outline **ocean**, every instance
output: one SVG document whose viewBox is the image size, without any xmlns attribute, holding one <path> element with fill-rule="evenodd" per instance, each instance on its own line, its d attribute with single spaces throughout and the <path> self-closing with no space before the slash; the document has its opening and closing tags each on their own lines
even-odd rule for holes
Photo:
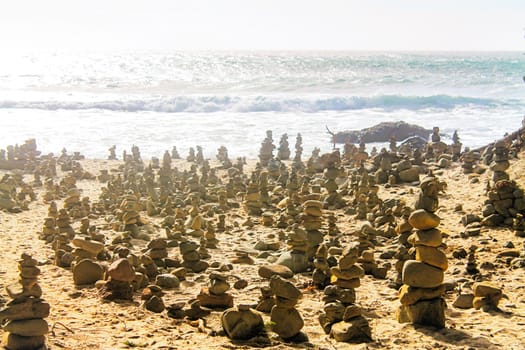
<svg viewBox="0 0 525 350">
<path fill-rule="evenodd" d="M 428 128 L 439 126 L 445 141 L 457 130 L 464 146 L 479 147 L 519 128 L 525 112 L 525 54 L 520 52 L 462 53 L 300 52 L 179 52 L 167 53 L 133 52 L 98 53 L 82 52 L 55 52 L 51 53 L 5 53 L 0 58 L 0 149 L 35 137 L 40 151 L 59 153 L 64 146 L 69 152 L 78 151 L 90 158 L 107 158 L 109 146 L 116 145 L 118 156 L 133 145 L 139 146 L 143 157 L 160 156 L 175 145 L 182 157 L 187 155 L 189 147 L 202 146 L 206 157 L 213 158 L 221 145 L 227 146 L 230 157 L 245 156 L 255 158 L 268 129 L 273 131 L 274 144 L 278 145 L 280 136 L 287 132 L 292 151 L 296 133 L 302 133 L 305 159 L 315 146 L 328 153 L 332 146 L 326 127 L 335 132 L 368 127 L 384 121 L 404 121 Z"/>
</svg>

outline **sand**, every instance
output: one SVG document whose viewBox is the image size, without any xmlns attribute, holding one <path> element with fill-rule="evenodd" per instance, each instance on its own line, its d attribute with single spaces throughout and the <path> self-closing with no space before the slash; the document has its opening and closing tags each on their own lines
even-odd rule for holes
<svg viewBox="0 0 525 350">
<path fill-rule="evenodd" d="M 525 239 L 516 237 L 510 228 L 483 228 L 479 237 L 460 238 L 463 227 L 459 220 L 466 213 L 480 214 L 488 172 L 480 176 L 479 183 L 471 183 L 457 162 L 450 167 L 436 174 L 449 185 L 440 198 L 440 208 L 437 213 L 442 219 L 440 227 L 450 235 L 445 239 L 450 267 L 446 273 L 446 282 L 470 277 L 464 274 L 466 259 L 453 259 L 451 251 L 462 246 L 466 249 L 473 244 L 483 248 L 477 255 L 478 265 L 485 261 L 492 262 L 495 269 L 482 270 L 483 278 L 503 288 L 504 298 L 500 303 L 500 310 L 488 312 L 472 309 L 457 309 L 452 306 L 458 291 L 447 292 L 446 328 L 440 330 L 396 322 L 395 311 L 399 304 L 396 290 L 388 287 L 388 280 L 378 280 L 368 275 L 363 278 L 357 291 L 357 301 L 371 325 L 373 341 L 365 344 L 338 343 L 324 334 L 317 319 L 322 308 L 322 291 L 308 285 L 311 278 L 311 273 L 297 274 L 292 280 L 304 294 L 297 307 L 305 322 L 303 330 L 309 340 L 298 343 L 285 342 L 272 333 L 244 342 L 232 341 L 224 335 L 220 322 L 221 311 L 214 311 L 201 322 L 171 319 L 166 313 L 156 314 L 144 309 L 138 292 L 132 302 L 103 302 L 94 286 L 79 288 L 74 286 L 71 271 L 54 265 L 52 248 L 37 237 L 49 208 L 42 200 L 43 188 L 37 188 L 38 200 L 29 204 L 30 210 L 15 214 L 0 211 L 0 238 L 3 245 L 0 257 L 0 283 L 2 303 L 8 300 L 4 287 L 17 281 L 16 261 L 22 252 L 30 252 L 41 264 L 40 284 L 43 290 L 43 298 L 52 306 L 48 320 L 52 332 L 46 336 L 49 349 L 119 349 L 132 348 L 155 349 L 225 349 L 261 347 L 272 349 L 298 348 L 333 349 L 525 349 L 525 275 L 522 269 L 511 269 L 497 254 L 506 249 L 503 244 L 511 240 L 517 249 L 523 249 Z M 259 237 L 269 233 L 277 233 L 279 229 L 257 226 L 251 229 L 240 226 L 228 232 L 218 233 L 219 249 L 209 249 L 212 261 L 227 262 L 236 248 L 243 247 L 251 249 Z M 246 279 L 249 286 L 241 290 L 231 289 L 235 304 L 244 303 L 255 304 L 260 296 L 259 288 L 269 283 L 257 275 L 257 268 L 268 261 L 255 258 L 255 265 L 234 265 L 230 274 Z M 189 275 L 179 288 L 167 290 L 164 299 L 166 305 L 179 301 L 188 302 L 208 283 L 207 273 Z M 402 198 L 411 206 L 417 193 L 417 187 L 402 185 L 389 188 L 381 187 L 380 198 Z M 338 226 L 343 233 L 341 243 L 350 242 L 362 223 L 338 210 Z M 100 169 L 116 169 L 122 162 L 102 160 L 82 160 L 81 165 L 86 170 L 97 176 Z M 94 202 L 97 198 L 102 184 L 95 180 L 80 180 L 76 185 Z M 524 160 L 513 160 L 509 173 L 521 186 L 525 188 Z M 228 215 L 227 224 L 242 223 L 246 218 L 241 204 L 241 209 L 232 209 Z M 110 239 L 116 235 L 104 218 L 90 220 Z M 153 237 L 165 237 L 164 230 L 157 226 L 161 218 L 147 218 L 154 229 Z M 178 248 L 169 248 L 169 257 L 180 257 Z M 134 240 L 137 251 L 145 247 L 146 242 Z M 453 211 L 457 204 L 463 204 L 463 212 Z M 186 161 L 177 161 L 173 166 L 184 167 Z M 377 254 L 386 249 L 387 244 L 377 247 Z M 395 272 L 392 267 L 387 277 L 394 278 Z M 78 221 L 72 225 L 76 230 L 80 226 Z M 263 315 L 264 321 L 269 322 L 269 315 Z M 58 207 L 62 207 L 62 201 L 57 201 Z M 283 241 L 280 249 L 286 249 Z M 28 181 L 33 177 L 26 175 Z"/>
</svg>

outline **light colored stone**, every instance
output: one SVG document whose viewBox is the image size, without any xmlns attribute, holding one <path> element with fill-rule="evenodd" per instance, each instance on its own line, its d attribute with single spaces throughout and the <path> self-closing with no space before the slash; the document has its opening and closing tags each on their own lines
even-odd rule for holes
<svg viewBox="0 0 525 350">
<path fill-rule="evenodd" d="M 448 260 L 444 252 L 438 249 L 433 247 L 421 246 L 416 246 L 416 260 L 438 268 L 444 271 L 448 270 Z"/>
<path fill-rule="evenodd" d="M 281 338 L 286 339 L 290 338 L 298 334 L 304 325 L 304 321 L 298 311 L 294 308 L 285 308 L 277 306 L 274 306 L 271 311 L 270 319 L 272 323 L 271 328 L 274 332 L 278 334 Z"/>
<path fill-rule="evenodd" d="M 408 243 L 409 243 L 415 246 L 420 245 L 432 247 L 439 247 L 442 243 L 442 232 L 438 229 L 431 229 L 426 231 L 418 230 L 411 234 L 408 238 Z"/>
<path fill-rule="evenodd" d="M 421 230 L 427 230 L 432 229 L 438 226 L 440 222 L 440 218 L 433 213 L 421 209 L 413 211 L 409 217 L 409 223 L 415 228 Z"/>
<path fill-rule="evenodd" d="M 23 336 L 27 337 L 38 336 L 44 335 L 48 333 L 49 329 L 48 325 L 46 321 L 42 319 L 28 319 L 24 320 L 16 320 L 10 321 L 3 327 L 4 331 Z"/>
<path fill-rule="evenodd" d="M 237 308 L 232 308 L 225 310 L 221 316 L 221 324 L 227 335 L 231 339 L 240 339 L 240 340 L 252 338 L 264 329 L 264 323 L 260 313 L 251 309 L 245 309 L 240 306 Z"/>
<path fill-rule="evenodd" d="M 269 279 L 274 275 L 278 275 L 284 278 L 290 278 L 294 276 L 294 274 L 292 270 L 286 266 L 277 264 L 273 264 L 271 265 L 263 265 L 259 267 L 258 272 L 259 276 Z"/>
<path fill-rule="evenodd" d="M 403 283 L 413 287 L 424 288 L 433 288 L 437 287 L 442 283 L 444 278 L 444 274 L 442 270 L 424 263 L 418 261 L 410 260 L 405 262 L 403 269 L 402 275 L 402 279 Z"/>
<path fill-rule="evenodd" d="M 127 259 L 122 258 L 115 261 L 109 266 L 108 271 L 108 275 L 113 279 L 118 281 L 131 282 L 135 279 L 135 272 L 133 267 Z"/>
<path fill-rule="evenodd" d="M 94 284 L 95 282 L 104 278 L 104 268 L 99 264 L 89 259 L 84 259 L 79 262 L 74 266 L 72 270 L 73 274 L 73 278 L 75 285 L 81 285 Z"/>
</svg>

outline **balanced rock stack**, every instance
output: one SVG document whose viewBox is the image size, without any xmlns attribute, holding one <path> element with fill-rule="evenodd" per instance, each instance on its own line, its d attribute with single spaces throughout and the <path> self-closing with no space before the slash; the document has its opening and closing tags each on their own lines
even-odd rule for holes
<svg viewBox="0 0 525 350">
<path fill-rule="evenodd" d="M 481 309 L 485 311 L 496 309 L 499 302 L 502 297 L 502 290 L 499 288 L 487 282 L 482 282 L 478 283 L 475 283 L 472 288 L 474 293 L 473 304 L 474 309 Z"/>
<path fill-rule="evenodd" d="M 409 222 L 417 231 L 409 237 L 408 242 L 415 247 L 416 255 L 416 260 L 409 260 L 405 262 L 402 275 L 403 285 L 398 293 L 401 304 L 396 315 L 398 322 L 419 324 L 443 328 L 445 324 L 445 312 L 446 305 L 443 296 L 445 289 L 443 282 L 444 272 L 448 267 L 448 262 L 445 253 L 439 249 L 442 243 L 442 232 L 437 228 L 441 219 L 434 213 L 438 207 L 438 194 L 440 185 L 436 178 L 428 176 L 421 181 L 421 191 L 415 205 L 415 211 L 409 216 Z"/>
<path fill-rule="evenodd" d="M 40 234 L 40 239 L 44 240 L 48 243 L 52 242 L 57 231 L 55 223 L 55 219 L 52 217 L 48 217 L 44 219 L 44 223 L 42 229 L 41 236 Z"/>
<path fill-rule="evenodd" d="M 7 285 L 6 290 L 11 299 L 0 312 L 0 319 L 4 333 L 3 338 L 3 346 L 10 350 L 45 349 L 45 335 L 49 330 L 48 323 L 43 319 L 49 316 L 50 309 L 50 305 L 41 299 L 42 291 L 38 283 L 38 277 L 40 270 L 36 267 L 37 261 L 27 254 L 23 253 L 19 262 L 18 268 L 20 272 L 20 277 L 19 284 Z"/>
<path fill-rule="evenodd" d="M 313 263 L 314 265 L 314 269 L 312 275 L 312 279 L 314 284 L 320 288 L 324 288 L 330 281 L 330 267 L 327 260 L 328 256 L 328 250 L 325 244 L 320 244 L 316 252 Z"/>
<path fill-rule="evenodd" d="M 301 228 L 296 224 L 293 224 L 291 230 L 288 234 L 288 238 L 287 242 L 289 251 L 283 253 L 279 258 L 276 263 L 287 267 L 295 273 L 298 273 L 306 271 L 308 264 L 308 260 L 306 254 L 308 247 L 307 236 L 306 231 Z"/>
<path fill-rule="evenodd" d="M 229 308 L 233 307 L 233 296 L 226 292 L 230 289 L 230 285 L 227 281 L 227 276 L 216 272 L 212 272 L 209 276 L 210 280 L 209 284 L 207 288 L 202 288 L 197 298 L 202 306 L 212 308 Z"/>
<path fill-rule="evenodd" d="M 302 294 L 298 288 L 290 282 L 277 275 L 273 275 L 270 281 L 270 288 L 275 300 L 275 304 L 272 308 L 270 317 L 272 324 L 270 328 L 282 338 L 285 339 L 291 338 L 299 334 L 304 325 L 304 322 L 299 312 L 295 307 Z"/>
<path fill-rule="evenodd" d="M 261 215 L 262 211 L 262 207 L 261 194 L 259 190 L 259 186 L 255 180 L 252 180 L 248 185 L 246 190 L 245 205 L 246 212 L 250 215 Z"/>
<path fill-rule="evenodd" d="M 346 204 L 340 193 L 338 191 L 338 186 L 335 180 L 338 176 L 340 171 L 336 166 L 335 162 L 330 162 L 329 166 L 324 170 L 324 176 L 325 180 L 324 182 L 324 186 L 328 193 L 324 201 L 325 208 L 336 209 L 343 208 Z"/>
<path fill-rule="evenodd" d="M 66 209 L 60 209 L 58 212 L 55 223 L 58 229 L 58 232 L 61 233 L 66 234 L 69 238 L 70 239 L 74 237 L 75 233 L 75 232 L 71 225 L 71 219 Z"/>
<path fill-rule="evenodd" d="M 490 168 L 493 172 L 493 176 L 492 178 L 494 184 L 501 180 L 508 180 L 509 178 L 508 173 L 507 175 L 506 170 L 510 167 L 508 151 L 504 141 L 497 141 L 494 146 L 494 152 L 492 162 L 490 165 Z"/>
<path fill-rule="evenodd" d="M 83 259 L 95 259 L 100 252 L 104 249 L 104 244 L 100 242 L 88 239 L 81 237 L 76 237 L 70 242 L 76 247 L 73 251 L 72 254 L 77 262 Z"/>
<path fill-rule="evenodd" d="M 136 196 L 132 192 L 128 192 L 124 197 L 120 205 L 120 209 L 122 210 L 122 222 L 124 226 L 124 231 L 129 231 L 133 234 L 137 233 L 137 225 L 141 223 L 140 213 L 138 212 L 142 210 L 142 205 L 138 201 Z"/>
<path fill-rule="evenodd" d="M 323 234 L 320 230 L 322 226 L 322 209 L 323 203 L 318 200 L 312 199 L 308 199 L 303 204 L 303 210 L 302 223 L 306 233 L 307 249 L 306 253 L 307 257 L 311 262 L 319 246 L 323 241 Z"/>
<path fill-rule="evenodd" d="M 289 160 L 291 152 L 290 152 L 288 140 L 288 136 L 285 132 L 281 137 L 279 144 L 278 152 L 277 155 L 280 160 Z"/>
<path fill-rule="evenodd" d="M 360 280 L 364 275 L 364 271 L 360 266 L 356 265 L 359 255 L 359 246 L 355 243 L 351 243 L 343 249 L 342 255 L 338 262 L 338 265 L 331 268 L 332 275 L 331 280 L 334 285 L 327 286 L 324 291 L 325 295 L 324 299 L 325 303 L 324 311 L 320 315 L 319 320 L 323 330 L 337 341 L 346 342 L 358 342 L 369 341 L 371 338 L 371 331 L 368 322 L 362 315 L 360 307 L 355 304 L 355 288 L 360 287 Z"/>
<path fill-rule="evenodd" d="M 298 133 L 296 137 L 295 148 L 295 155 L 293 161 L 293 168 L 298 169 L 304 169 L 304 165 L 302 161 L 302 154 L 303 150 L 302 143 L 302 137 L 300 133 Z"/>
<path fill-rule="evenodd" d="M 463 173 L 466 174 L 470 174 L 473 172 L 475 161 L 474 153 L 472 151 L 468 151 L 463 154 L 461 158 L 462 162 Z"/>
<path fill-rule="evenodd" d="M 113 262 L 109 267 L 107 271 L 109 278 L 101 287 L 101 294 L 103 299 L 110 300 L 133 300 L 133 291 L 131 283 L 135 278 L 136 274 L 134 269 L 130 262 L 124 257 Z"/>
<path fill-rule="evenodd" d="M 275 147 L 274 143 L 273 145 L 272 131 L 267 129 L 266 133 L 266 137 L 261 144 L 261 146 L 259 154 L 260 164 L 264 167 L 268 165 L 270 160 L 273 158 L 273 151 Z"/>
<path fill-rule="evenodd" d="M 207 269 L 209 265 L 207 262 L 201 260 L 200 254 L 198 253 L 199 245 L 192 241 L 186 241 L 179 244 L 180 253 L 182 256 L 183 261 L 182 266 L 185 268 L 197 273 L 201 272 Z"/>
<path fill-rule="evenodd" d="M 225 310 L 221 317 L 221 323 L 227 335 L 231 339 L 240 339 L 240 340 L 252 338 L 264 329 L 264 323 L 260 313 L 251 309 L 249 305 L 241 304 L 236 307 Z"/>
</svg>

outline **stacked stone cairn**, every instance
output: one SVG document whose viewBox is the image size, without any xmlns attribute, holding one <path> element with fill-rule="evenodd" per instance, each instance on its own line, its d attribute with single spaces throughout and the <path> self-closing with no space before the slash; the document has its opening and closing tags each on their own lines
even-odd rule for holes
<svg viewBox="0 0 525 350">
<path fill-rule="evenodd" d="M 436 178 L 428 176 L 421 181 L 420 186 L 421 190 L 415 205 L 415 211 L 409 216 L 409 222 L 417 231 L 410 236 L 408 242 L 414 246 L 416 253 L 416 260 L 409 260 L 405 262 L 402 275 L 403 285 L 399 291 L 399 297 L 401 304 L 396 314 L 397 320 L 401 323 L 412 323 L 443 328 L 445 324 L 445 312 L 446 305 L 443 295 L 445 291 L 445 287 L 443 283 L 444 272 L 448 267 L 448 262 L 445 253 L 439 249 L 442 243 L 442 232 L 437 228 L 441 219 L 434 213 L 438 208 L 438 195 L 440 184 Z"/>
<path fill-rule="evenodd" d="M 278 152 L 277 155 L 280 160 L 289 160 L 291 152 L 290 152 L 288 140 L 288 136 L 285 132 L 281 137 L 279 144 Z"/>
<path fill-rule="evenodd" d="M 510 166 L 509 159 L 509 152 L 504 141 L 497 141 L 494 146 L 494 152 L 492 162 L 490 165 L 490 169 L 493 171 L 493 175 L 492 179 L 493 183 L 495 183 L 501 180 L 508 180 L 509 177 L 506 171 Z"/>
<path fill-rule="evenodd" d="M 246 190 L 245 205 L 245 209 L 249 215 L 256 215 L 258 216 L 262 214 L 262 206 L 261 195 L 258 184 L 254 176 L 252 176 L 252 179 L 248 185 Z"/>
<path fill-rule="evenodd" d="M 108 160 L 117 160 L 116 151 L 116 145 L 113 145 L 108 149 L 109 153 Z"/>
<path fill-rule="evenodd" d="M 303 203 L 303 209 L 302 222 L 305 232 L 306 230 L 307 252 L 306 250 L 307 257 L 311 262 L 319 246 L 323 242 L 324 236 L 320 230 L 322 226 L 322 209 L 323 203 L 318 200 L 311 199 L 307 200 Z"/>
<path fill-rule="evenodd" d="M 272 131 L 267 129 L 266 133 L 266 137 L 261 144 L 260 152 L 259 153 L 260 165 L 264 167 L 268 165 L 270 160 L 273 158 L 273 151 L 275 147 L 274 143 L 273 145 Z"/>
<path fill-rule="evenodd" d="M 133 267 L 129 261 L 125 258 L 121 258 L 114 261 L 109 267 L 107 271 L 108 279 L 101 287 L 101 295 L 103 299 L 110 300 L 133 300 L 133 289 L 131 284 L 135 279 L 136 275 Z"/>
<path fill-rule="evenodd" d="M 503 294 L 501 289 L 488 282 L 482 282 L 478 283 L 475 283 L 472 288 L 474 293 L 473 304 L 474 309 L 481 309 L 484 311 L 494 310 L 497 309 L 498 304 Z"/>
<path fill-rule="evenodd" d="M 183 261 L 182 264 L 183 267 L 193 272 L 198 273 L 203 271 L 208 268 L 208 262 L 202 261 L 199 252 L 198 253 L 199 245 L 192 241 L 184 241 L 179 244 L 180 253 L 182 256 Z"/>
<path fill-rule="evenodd" d="M 303 150 L 302 143 L 302 137 L 300 133 L 298 133 L 296 137 L 295 148 L 295 155 L 293 161 L 293 168 L 298 169 L 304 169 L 304 165 L 302 161 L 302 154 Z"/>
<path fill-rule="evenodd" d="M 271 292 L 274 296 L 275 304 L 272 308 L 270 318 L 272 331 L 276 333 L 283 339 L 289 339 L 299 334 L 304 325 L 304 322 L 299 312 L 295 307 L 302 294 L 298 288 L 290 282 L 277 275 L 271 276 L 270 285 Z"/>
<path fill-rule="evenodd" d="M 200 292 L 197 296 L 197 298 L 202 306 L 212 308 L 220 308 L 224 309 L 233 307 L 233 296 L 229 293 L 226 292 L 231 288 L 229 283 L 227 281 L 227 276 L 223 274 L 216 272 L 212 272 L 209 276 L 210 279 L 208 287 L 202 288 Z"/>
<path fill-rule="evenodd" d="M 471 151 L 465 151 L 465 153 L 461 156 L 463 172 L 465 174 L 470 174 L 474 172 L 475 158 L 474 153 Z"/>
<path fill-rule="evenodd" d="M 337 341 L 344 342 L 365 342 L 371 340 L 371 330 L 367 321 L 362 315 L 360 307 L 355 304 L 356 295 L 354 290 L 360 286 L 360 280 L 364 275 L 364 271 L 360 266 L 356 264 L 359 256 L 359 246 L 355 243 L 351 243 L 345 247 L 339 260 L 338 265 L 331 268 L 332 277 L 331 278 L 332 285 L 327 286 L 324 290 L 325 295 L 323 299 L 325 303 L 323 311 L 319 317 L 319 320 L 323 330 Z"/>
<path fill-rule="evenodd" d="M 42 294 L 42 290 L 38 283 L 38 278 L 40 271 L 37 266 L 37 261 L 28 254 L 24 252 L 18 262 L 18 268 L 20 272 L 19 284 L 14 284 L 6 286 L 6 290 L 11 300 L 0 311 L 0 319 L 4 333 L 3 336 L 3 346 L 9 350 L 20 350 L 45 349 L 45 336 L 48 332 L 49 328 L 45 318 L 49 316 L 50 310 L 50 305 L 41 298 Z"/>
<path fill-rule="evenodd" d="M 322 289 L 330 283 L 330 267 L 328 261 L 328 250 L 325 244 L 320 244 L 315 254 L 313 263 L 314 265 L 314 269 L 312 274 L 312 278 L 313 282 L 318 288 Z"/>
<path fill-rule="evenodd" d="M 506 172 L 510 165 L 508 159 L 508 150 L 503 141 L 497 141 L 495 145 L 494 155 L 490 167 L 493 172 L 492 185 L 487 194 L 488 197 L 482 212 L 483 216 L 482 225 L 489 226 L 498 226 L 502 224 L 509 225 L 514 225 L 519 228 L 516 224 L 519 220 L 516 220 L 525 210 L 524 192 L 515 181 L 511 180 Z M 518 228 L 515 234 L 520 235 Z"/>
<path fill-rule="evenodd" d="M 142 210 L 142 206 L 135 195 L 131 192 L 128 192 L 124 197 L 120 205 L 120 209 L 122 212 L 122 217 L 123 231 L 131 232 L 132 236 L 138 234 L 138 225 L 142 223 L 139 212 Z"/>
<path fill-rule="evenodd" d="M 221 316 L 221 323 L 225 332 L 230 339 L 239 340 L 246 340 L 254 337 L 264 329 L 264 323 L 260 313 L 250 308 L 250 306 L 245 304 L 241 304 L 236 307 L 230 308 L 224 311 L 224 312 Z"/>
<path fill-rule="evenodd" d="M 455 130 L 452 137 L 452 142 L 451 149 L 454 162 L 455 161 L 457 161 L 461 155 L 461 152 L 462 144 L 460 141 L 457 130 Z"/>
<path fill-rule="evenodd" d="M 327 167 L 324 171 L 324 178 L 325 180 L 323 185 L 328 193 L 324 200 L 324 204 L 325 208 L 338 209 L 343 208 L 346 204 L 345 200 L 343 199 L 341 195 L 338 191 L 338 186 L 335 180 L 336 180 L 339 174 L 340 170 L 337 166 L 337 162 L 330 162 Z"/>
</svg>

